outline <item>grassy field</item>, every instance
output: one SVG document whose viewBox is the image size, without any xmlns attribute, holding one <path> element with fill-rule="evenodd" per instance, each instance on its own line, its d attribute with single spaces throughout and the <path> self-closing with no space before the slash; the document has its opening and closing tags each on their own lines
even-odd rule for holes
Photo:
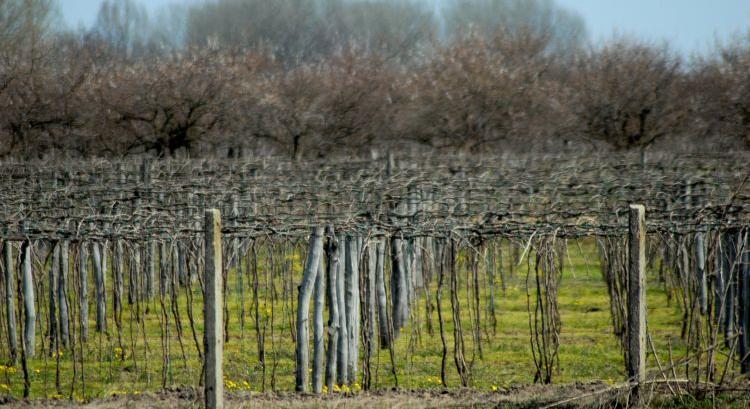
<svg viewBox="0 0 750 409">
<path fill-rule="evenodd" d="M 78 401 L 123 394 L 137 394 L 161 389 L 163 360 L 161 336 L 165 328 L 158 297 L 150 303 L 142 321 L 136 320 L 136 306 L 124 306 L 120 345 L 109 305 L 109 335 L 93 332 L 93 304 L 91 308 L 91 333 L 87 344 L 77 343 L 75 351 L 63 350 L 59 357 L 41 353 L 43 331 L 37 330 L 37 356 L 29 361 L 32 398 L 72 398 Z M 559 306 L 562 322 L 559 352 L 559 367 L 552 380 L 556 383 L 599 381 L 611 384 L 625 379 L 625 369 L 618 341 L 612 332 L 607 293 L 593 241 L 581 241 L 579 245 L 571 242 L 559 293 Z M 252 300 L 249 277 L 245 277 L 245 324 L 242 328 L 239 321 L 241 303 L 234 271 L 230 271 L 227 298 L 230 315 L 229 340 L 225 346 L 225 384 L 229 392 L 261 391 L 264 382 L 266 390 L 292 391 L 294 387 L 294 344 L 291 338 L 289 313 L 293 311 L 304 248 L 300 246 L 283 257 L 294 270 L 293 285 L 287 285 L 285 296 L 282 279 L 276 278 L 273 304 L 270 289 L 260 294 L 260 315 L 273 323 L 266 328 L 266 366 L 265 383 L 257 354 L 256 330 L 253 319 Z M 467 304 L 466 275 L 463 269 L 459 276 L 467 361 L 471 361 L 471 388 L 489 392 L 533 382 L 534 369 L 531 352 L 525 281 L 527 264 L 524 260 L 511 278 L 506 275 L 506 292 L 501 291 L 498 278 L 496 302 L 497 328 L 494 334 L 485 322 L 487 282 L 482 278 L 483 356 L 481 360 L 473 346 Z M 423 295 L 412 313 L 419 318 L 402 331 L 395 350 L 399 388 L 441 389 L 440 378 L 441 347 L 436 315 L 432 317 L 434 332 L 430 335 L 426 329 L 424 299 Z M 173 314 L 169 314 L 170 337 L 168 345 L 171 362 L 166 381 L 167 386 L 198 385 L 201 365 L 188 321 L 188 299 L 183 288 L 178 302 L 182 325 L 182 343 L 178 341 Z M 667 363 L 670 344 L 677 358 L 685 350 L 679 337 L 681 313 L 675 304 L 669 305 L 663 287 L 657 284 L 651 272 L 648 290 L 648 325 L 661 361 Z M 374 375 L 373 387 L 380 389 L 394 386 L 388 350 L 379 350 L 372 362 Z M 21 365 L 0 367 L 0 393 L 22 397 L 23 383 Z M 202 346 L 202 302 L 199 285 L 193 285 L 193 310 L 198 343 Z M 443 308 L 450 352 L 453 345 L 449 298 L 446 287 L 443 298 Z M 448 359 L 448 387 L 459 387 L 460 382 L 450 353 Z M 263 256 L 259 262 L 260 270 L 269 263 Z M 75 326 L 72 333 L 78 340 L 80 330 Z M 654 367 L 653 357 L 649 353 L 649 366 Z M 146 304 L 137 307 L 143 313 Z M 434 303 L 434 287 L 430 294 Z M 279 271 L 286 267 L 277 265 Z"/>
</svg>

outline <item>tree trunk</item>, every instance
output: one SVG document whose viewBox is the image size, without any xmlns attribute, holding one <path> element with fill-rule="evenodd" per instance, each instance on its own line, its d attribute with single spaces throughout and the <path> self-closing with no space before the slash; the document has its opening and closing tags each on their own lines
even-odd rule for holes
<svg viewBox="0 0 750 409">
<path fill-rule="evenodd" d="M 106 264 L 106 243 L 101 243 L 101 251 L 98 243 L 92 243 L 93 262 L 96 299 L 96 332 L 106 332 L 106 276 L 105 272 Z"/>
<path fill-rule="evenodd" d="M 318 265 L 318 270 L 315 281 L 314 304 L 315 307 L 314 316 L 313 337 L 314 341 L 313 367 L 312 378 L 313 392 L 317 394 L 322 393 L 325 352 L 324 339 L 324 312 L 325 290 L 325 279 L 322 258 Z"/>
<path fill-rule="evenodd" d="M 311 236 L 306 266 L 304 272 L 302 282 L 298 288 L 299 292 L 297 310 L 296 376 L 295 377 L 295 389 L 299 392 L 307 391 L 308 379 L 309 347 L 309 327 L 308 323 L 310 299 L 312 295 L 316 278 L 319 268 L 322 252 L 322 243 L 323 227 L 314 228 Z"/>
<path fill-rule="evenodd" d="M 401 238 L 391 237 L 391 252 L 392 266 L 391 281 L 392 303 L 393 331 L 393 338 L 397 339 L 400 333 L 400 329 L 405 325 L 406 318 L 408 317 L 408 305 L 407 284 L 405 274 L 404 259 L 403 255 L 402 242 Z"/>
<path fill-rule="evenodd" d="M 378 322 L 380 345 L 381 350 L 389 348 L 391 343 L 388 321 L 387 294 L 385 284 L 385 269 L 384 265 L 385 259 L 385 246 L 382 239 L 378 238 L 376 242 L 376 265 L 375 269 L 376 289 L 377 306 L 378 314 Z"/>
<path fill-rule="evenodd" d="M 88 243 L 82 242 L 79 245 L 79 282 L 80 286 L 79 290 L 80 294 L 80 309 L 81 331 L 81 335 L 84 342 L 88 340 L 89 329 L 88 320 L 89 307 L 88 302 L 88 266 L 89 260 L 88 247 Z"/>
<path fill-rule="evenodd" d="M 11 360 L 14 364 L 17 362 L 18 354 L 17 332 L 16 317 L 16 312 L 14 299 L 15 295 L 14 285 L 15 279 L 13 258 L 12 251 L 12 243 L 6 239 L 3 243 L 3 258 L 6 305 L 7 327 Z"/>
<path fill-rule="evenodd" d="M 352 236 L 346 236 L 346 267 L 345 274 L 346 296 L 346 309 L 348 336 L 348 360 L 347 365 L 348 383 L 352 383 L 356 381 L 359 346 L 359 328 L 360 316 L 359 311 L 360 307 L 359 276 L 357 238 Z"/>
<path fill-rule="evenodd" d="M 337 382 L 340 386 L 346 384 L 348 377 L 348 360 L 349 356 L 348 349 L 348 340 L 347 313 L 345 299 L 346 288 L 345 283 L 345 270 L 346 260 L 348 256 L 344 246 L 343 251 L 339 252 L 340 258 L 339 262 L 336 266 L 336 289 L 338 305 L 339 327 L 339 333 L 337 343 Z M 342 236 L 339 240 L 339 244 L 345 244 L 345 240 Z"/>
<path fill-rule="evenodd" d="M 35 325 L 36 321 L 35 300 L 34 287 L 31 262 L 31 244 L 29 240 L 23 242 L 21 249 L 22 257 L 22 279 L 25 320 L 24 327 L 25 354 L 27 358 L 33 358 L 35 354 Z"/>
<path fill-rule="evenodd" d="M 152 300 L 154 296 L 154 283 L 155 267 L 154 260 L 156 252 L 156 242 L 149 239 L 146 243 L 145 260 L 145 264 L 146 295 L 148 300 Z"/>
<path fill-rule="evenodd" d="M 57 347 L 59 322 L 58 318 L 57 293 L 57 287 L 59 282 L 60 256 L 60 244 L 57 242 L 53 243 L 52 258 L 52 263 L 49 274 L 49 288 L 48 292 L 49 298 L 49 313 L 48 334 L 50 341 L 50 352 L 54 351 Z"/>
<path fill-rule="evenodd" d="M 327 236 L 326 257 L 326 272 L 327 300 L 329 312 L 328 330 L 329 332 L 327 356 L 325 382 L 329 392 L 333 390 L 336 377 L 337 352 L 339 333 L 339 321 L 337 290 L 338 250 L 338 244 L 332 226 L 328 226 L 326 232 Z"/>
<path fill-rule="evenodd" d="M 368 248 L 368 271 L 366 285 L 366 306 L 368 321 L 369 355 L 372 356 L 375 354 L 376 324 L 376 319 L 377 315 L 376 310 L 376 281 L 377 259 L 377 252 L 376 241 L 372 240 L 368 243 L 367 250 Z"/>
<path fill-rule="evenodd" d="M 69 340 L 69 307 L 67 297 L 67 283 L 69 275 L 69 241 L 62 241 L 60 249 L 60 268 L 58 276 L 58 286 L 57 291 L 59 314 L 59 327 L 60 341 L 63 347 L 67 347 Z"/>
</svg>

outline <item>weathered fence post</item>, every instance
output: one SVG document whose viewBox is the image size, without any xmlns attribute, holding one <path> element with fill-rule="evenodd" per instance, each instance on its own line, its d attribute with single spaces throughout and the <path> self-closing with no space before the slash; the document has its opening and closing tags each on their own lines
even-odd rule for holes
<svg viewBox="0 0 750 409">
<path fill-rule="evenodd" d="M 645 380 L 646 325 L 646 290 L 645 275 L 646 255 L 645 242 L 646 238 L 645 217 L 645 207 L 641 205 L 629 205 L 629 226 L 628 237 L 629 249 L 628 272 L 628 358 L 627 367 L 629 379 L 633 382 L 632 397 L 637 406 L 640 400 L 640 383 Z"/>
<path fill-rule="evenodd" d="M 204 238 L 205 242 L 205 277 L 204 318 L 205 384 L 204 388 L 205 398 L 205 405 L 207 409 L 218 409 L 223 408 L 223 369 L 222 365 L 223 343 L 223 310 L 221 220 L 220 212 L 216 209 L 210 209 L 205 212 Z"/>
</svg>

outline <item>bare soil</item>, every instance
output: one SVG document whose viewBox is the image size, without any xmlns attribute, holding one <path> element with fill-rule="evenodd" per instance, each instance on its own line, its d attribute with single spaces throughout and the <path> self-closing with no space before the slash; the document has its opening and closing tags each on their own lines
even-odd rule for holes
<svg viewBox="0 0 750 409">
<path fill-rule="evenodd" d="M 562 403 L 556 408 L 575 407 L 583 403 L 581 399 L 566 403 L 562 402 L 575 396 L 587 396 L 608 388 L 608 385 L 601 383 L 577 383 L 564 385 L 532 385 L 499 389 L 495 391 L 480 391 L 472 389 L 430 390 L 380 390 L 346 395 L 342 394 L 328 394 L 320 396 L 311 394 L 283 393 L 260 393 L 227 394 L 226 408 L 360 408 L 364 409 L 433 408 L 536 408 L 555 403 Z M 173 409 L 202 407 L 202 392 L 192 388 L 182 388 L 153 393 L 145 393 L 138 395 L 114 396 L 85 403 L 78 403 L 67 400 L 20 400 L 5 402 L 10 407 L 28 408 L 69 407 L 104 409 L 127 408 L 146 408 Z"/>
</svg>

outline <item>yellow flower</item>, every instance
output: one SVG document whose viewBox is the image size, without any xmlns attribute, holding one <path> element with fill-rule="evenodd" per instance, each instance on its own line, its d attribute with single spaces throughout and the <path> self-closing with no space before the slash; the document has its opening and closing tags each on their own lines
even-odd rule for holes
<svg viewBox="0 0 750 409">
<path fill-rule="evenodd" d="M 9 391 L 10 389 L 9 385 L 5 384 L 0 384 L 0 389 L 4 390 Z"/>
<path fill-rule="evenodd" d="M 323 385 L 322 392 L 323 394 L 327 394 L 328 392 L 328 390 L 327 385 Z"/>
<path fill-rule="evenodd" d="M 498 390 L 498 386 L 497 385 L 493 385 L 492 387 L 492 391 L 496 392 Z"/>
</svg>

